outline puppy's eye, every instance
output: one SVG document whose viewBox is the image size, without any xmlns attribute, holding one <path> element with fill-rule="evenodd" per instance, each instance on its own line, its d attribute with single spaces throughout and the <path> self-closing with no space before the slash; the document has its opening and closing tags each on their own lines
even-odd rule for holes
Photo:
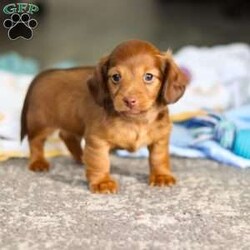
<svg viewBox="0 0 250 250">
<path fill-rule="evenodd" d="M 119 83 L 121 79 L 121 75 L 117 73 L 115 75 L 114 73 L 111 77 L 111 79 L 114 84 L 118 84 Z"/>
<path fill-rule="evenodd" d="M 154 75 L 150 73 L 146 73 L 144 76 L 144 82 L 147 83 L 152 83 L 154 79 Z"/>
</svg>

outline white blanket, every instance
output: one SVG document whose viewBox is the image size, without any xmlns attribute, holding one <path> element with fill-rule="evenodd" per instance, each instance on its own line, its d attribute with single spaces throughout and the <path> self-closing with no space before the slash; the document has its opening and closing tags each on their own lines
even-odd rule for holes
<svg viewBox="0 0 250 250">
<path fill-rule="evenodd" d="M 233 44 L 231 45 L 217 46 L 210 48 L 204 47 L 200 48 L 192 46 L 185 47 L 175 54 L 176 61 L 182 66 L 188 69 L 191 75 L 191 82 L 186 92 L 181 100 L 170 107 L 172 114 L 179 113 L 185 111 L 192 111 L 203 108 L 221 111 L 237 107 L 250 102 L 250 46 L 246 44 Z"/>
</svg>

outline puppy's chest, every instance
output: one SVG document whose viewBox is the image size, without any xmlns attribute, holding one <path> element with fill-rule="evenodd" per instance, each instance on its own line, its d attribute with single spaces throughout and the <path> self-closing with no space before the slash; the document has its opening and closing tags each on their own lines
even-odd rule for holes
<svg viewBox="0 0 250 250">
<path fill-rule="evenodd" d="M 122 126 L 113 127 L 109 137 L 110 141 L 114 148 L 118 148 L 125 149 L 132 152 L 135 151 L 141 147 L 144 146 L 151 144 L 152 140 L 152 128 L 144 125 L 143 124 L 139 125 L 126 123 L 127 124 L 122 124 Z"/>
</svg>

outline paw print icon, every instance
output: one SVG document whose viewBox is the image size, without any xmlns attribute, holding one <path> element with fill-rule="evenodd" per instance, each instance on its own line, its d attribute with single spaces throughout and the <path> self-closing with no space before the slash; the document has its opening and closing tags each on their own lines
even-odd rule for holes
<svg viewBox="0 0 250 250">
<path fill-rule="evenodd" d="M 36 28 L 38 24 L 36 20 L 30 18 L 29 14 L 25 13 L 24 13 L 21 15 L 15 13 L 9 18 L 11 19 L 6 19 L 3 23 L 4 26 L 7 30 L 8 28 L 8 36 L 10 40 L 15 40 L 21 37 L 27 40 L 30 40 L 33 36 L 33 29 L 35 29 Z"/>
</svg>

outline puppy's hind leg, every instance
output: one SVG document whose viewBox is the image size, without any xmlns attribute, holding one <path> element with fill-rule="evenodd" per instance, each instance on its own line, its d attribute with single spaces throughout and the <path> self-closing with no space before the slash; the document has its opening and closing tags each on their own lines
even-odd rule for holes
<svg viewBox="0 0 250 250">
<path fill-rule="evenodd" d="M 47 171 L 49 170 L 49 164 L 46 160 L 44 156 L 44 145 L 46 138 L 55 130 L 48 129 L 41 131 L 40 132 L 35 134 L 36 135 L 28 136 L 28 138 L 30 149 L 30 162 L 29 169 L 32 171 L 38 172 Z"/>
<path fill-rule="evenodd" d="M 81 145 L 81 137 L 66 131 L 62 131 L 62 129 L 59 134 L 60 138 L 63 140 L 67 147 L 70 152 L 77 163 L 81 164 L 82 162 L 83 151 Z"/>
</svg>

